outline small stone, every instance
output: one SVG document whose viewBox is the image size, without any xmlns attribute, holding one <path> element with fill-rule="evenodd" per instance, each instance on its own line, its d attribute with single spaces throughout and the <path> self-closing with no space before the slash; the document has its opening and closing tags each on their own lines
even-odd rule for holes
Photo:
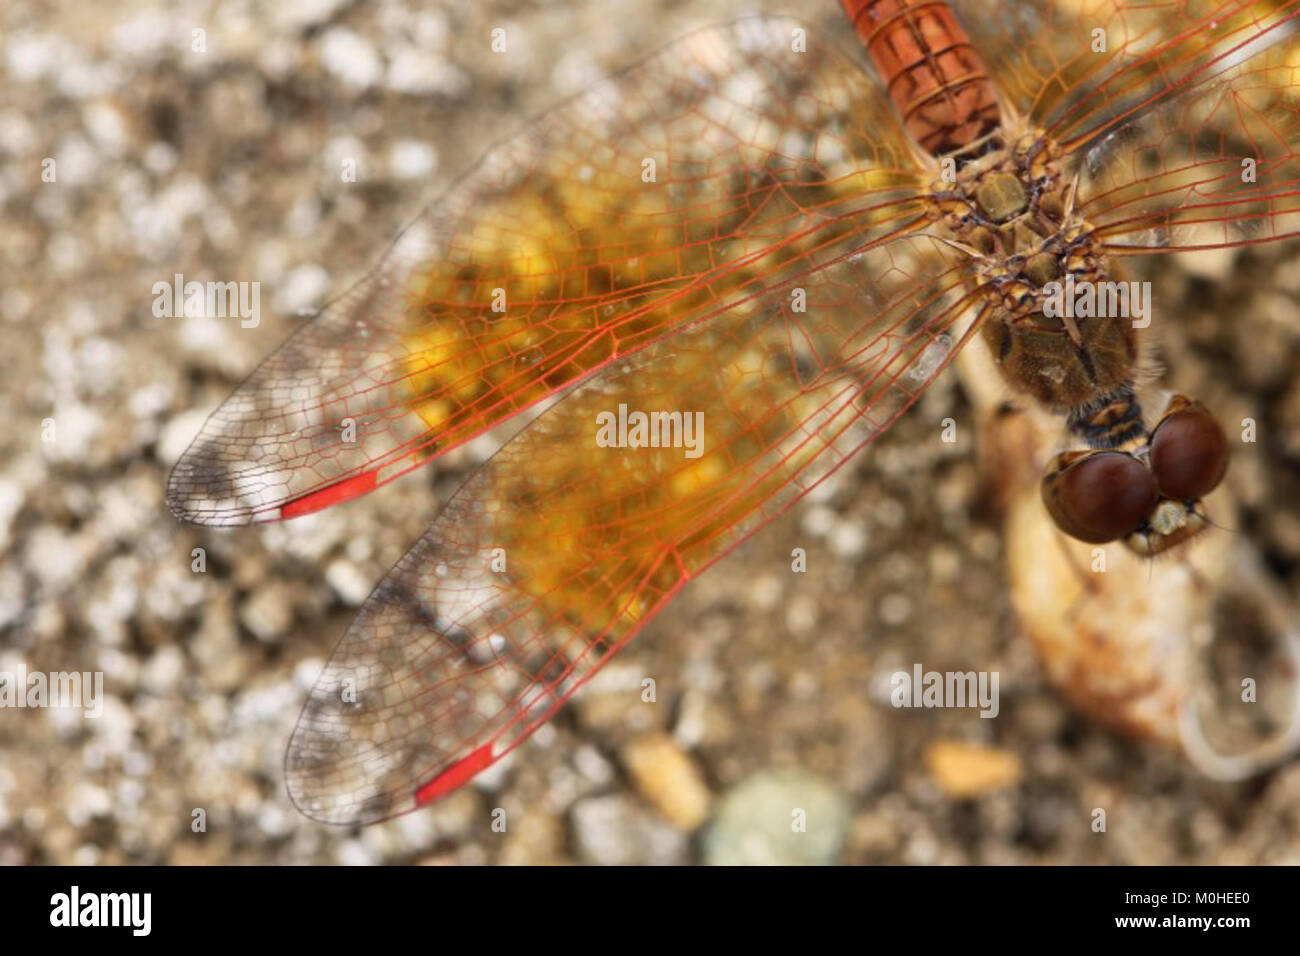
<svg viewBox="0 0 1300 956">
<path fill-rule="evenodd" d="M 711 865 L 830 865 L 838 857 L 846 838 L 850 817 L 846 799 L 830 784 L 801 770 L 762 771 L 742 782 L 728 793 L 719 805 L 704 841 L 704 861 Z"/>
<path fill-rule="evenodd" d="M 868 539 L 865 530 L 862 525 L 851 521 L 841 521 L 835 525 L 830 535 L 829 542 L 832 550 L 839 558 L 848 559 L 859 557 L 866 550 Z"/>
<path fill-rule="evenodd" d="M 426 96 L 436 95 L 454 98 L 463 95 L 472 85 L 466 73 L 444 57 L 430 54 L 428 50 L 408 46 L 396 49 L 392 55 L 384 84 L 392 91 L 409 95 Z"/>
<path fill-rule="evenodd" d="M 708 695 L 696 689 L 689 689 L 683 694 L 677 716 L 677 721 L 673 729 L 673 738 L 682 747 L 689 749 L 695 748 L 706 739 L 708 728 Z"/>
<path fill-rule="evenodd" d="M 41 586 L 54 593 L 74 585 L 82 576 L 86 567 L 91 562 L 98 545 L 86 534 L 67 532 L 50 525 L 40 525 L 27 537 L 26 566 Z"/>
<path fill-rule="evenodd" d="M 325 33 L 321 41 L 321 60 L 325 70 L 342 81 L 344 85 L 356 90 L 363 90 L 376 84 L 383 75 L 383 65 L 372 44 L 356 32 L 345 27 L 335 27 Z"/>
<path fill-rule="evenodd" d="M 360 839 L 352 839 L 337 844 L 335 848 L 335 860 L 339 865 L 348 866 L 368 866 L 377 865 L 380 861 L 374 855 L 372 850 Z"/>
<path fill-rule="evenodd" d="M 598 786 L 604 786 L 612 780 L 614 775 L 613 767 L 597 749 L 589 744 L 585 744 L 578 747 L 574 754 L 573 761 L 575 768 L 584 779 Z"/>
<path fill-rule="evenodd" d="M 318 264 L 311 263 L 302 265 L 292 270 L 277 287 L 273 299 L 273 306 L 279 313 L 294 315 L 309 315 L 318 311 L 325 298 L 330 286 L 330 274 Z"/>
<path fill-rule="evenodd" d="M 109 101 L 98 101 L 87 104 L 83 109 L 83 123 L 99 147 L 112 156 L 119 156 L 129 141 L 125 117 L 119 108 Z"/>
<path fill-rule="evenodd" d="M 829 534 L 836 525 L 838 520 L 837 516 L 833 509 L 825 506 L 810 506 L 804 510 L 800 518 L 800 526 L 803 531 L 816 538 L 823 538 Z"/>
<path fill-rule="evenodd" d="M 818 616 L 818 605 L 812 598 L 804 594 L 799 594 L 790 600 L 786 608 L 785 625 L 792 634 L 801 636 L 812 633 L 816 627 Z"/>
<path fill-rule="evenodd" d="M 72 463 L 81 466 L 105 464 L 107 459 L 96 444 L 105 428 L 105 418 L 97 409 L 75 401 L 60 402 L 50 417 L 53 427 L 50 432 L 51 440 L 45 441 L 45 423 L 41 423 L 39 432 L 35 437 L 49 460 Z"/>
<path fill-rule="evenodd" d="M 572 813 L 572 826 L 576 853 L 582 861 L 599 865 L 672 865 L 684 862 L 688 845 L 687 836 L 654 816 L 625 796 L 618 794 L 585 799 L 574 805 Z"/>
<path fill-rule="evenodd" d="M 293 604 L 287 588 L 272 584 L 257 589 L 243 604 L 240 611 L 240 622 L 261 641 L 270 642 L 282 636 L 287 632 L 293 621 Z"/>
<path fill-rule="evenodd" d="M 562 822 L 559 818 L 543 813 L 533 813 L 508 828 L 499 861 L 502 865 L 547 865 L 561 862 L 564 857 L 564 836 Z"/>
<path fill-rule="evenodd" d="M 82 782 L 74 785 L 68 794 L 65 810 L 69 822 L 78 827 L 85 826 L 93 818 L 106 816 L 112 809 L 111 795 L 104 788 L 91 784 Z"/>
<path fill-rule="evenodd" d="M 1022 773 L 1022 765 L 1016 753 L 985 745 L 955 740 L 941 740 L 931 744 L 924 755 L 928 772 L 938 786 L 947 796 L 958 799 L 975 797 L 1012 786 L 1018 782 Z"/>
<path fill-rule="evenodd" d="M 411 139 L 402 139 L 394 143 L 389 152 L 389 169 L 392 176 L 398 179 L 417 179 L 427 177 L 437 168 L 437 153 L 433 146 L 425 142 Z"/>
<path fill-rule="evenodd" d="M 354 563 L 343 559 L 334 560 L 327 568 L 325 575 L 327 582 L 342 601 L 351 606 L 359 606 L 369 594 L 375 582 L 369 577 Z"/>
<path fill-rule="evenodd" d="M 781 580 L 775 575 L 770 573 L 760 575 L 753 579 L 750 585 L 748 600 L 758 609 L 764 611 L 772 611 L 780 605 L 783 595 L 783 588 Z"/>
<path fill-rule="evenodd" d="M 141 672 L 141 680 L 145 688 L 155 694 L 176 693 L 186 673 L 185 657 L 180 648 L 174 645 L 158 648 L 150 657 Z"/>
<path fill-rule="evenodd" d="M 155 446 L 155 459 L 168 468 L 175 464 L 199 433 L 210 412 L 210 409 L 190 409 L 168 420 L 161 428 Z"/>
<path fill-rule="evenodd" d="M 664 817 L 683 830 L 693 830 L 707 819 L 712 798 L 696 765 L 670 736 L 655 733 L 641 736 L 633 740 L 623 749 L 622 758 L 636 788 Z"/>
</svg>

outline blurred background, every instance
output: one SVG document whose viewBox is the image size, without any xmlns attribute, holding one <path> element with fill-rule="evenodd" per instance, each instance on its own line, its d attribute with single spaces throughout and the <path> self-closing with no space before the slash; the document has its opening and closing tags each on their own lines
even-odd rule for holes
<svg viewBox="0 0 1300 956">
<path fill-rule="evenodd" d="M 297 814 L 283 791 L 283 751 L 312 681 L 359 604 L 491 447 L 479 441 L 351 505 L 282 525 L 218 532 L 178 525 L 162 501 L 167 472 L 212 410 L 294 327 L 371 266 L 397 231 L 486 148 L 542 109 L 693 28 L 759 10 L 793 13 L 832 32 L 846 49 L 856 43 L 835 3 L 439 0 L 158 3 L 7 0 L 0 17 L 0 671 L 104 671 L 104 714 L 0 709 L 0 863 L 737 863 L 1300 863 L 1300 767 L 1289 765 L 1245 783 L 1210 783 L 1168 749 L 1120 738 L 1073 715 L 1050 688 L 1009 607 L 999 521 L 974 441 L 938 442 L 934 422 L 972 417 L 957 377 L 948 375 L 869 453 L 689 587 L 556 718 L 496 769 L 433 807 L 366 830 L 326 829 Z M 1177 386 L 1262 426 L 1260 446 L 1230 476 L 1242 510 L 1222 533 L 1248 536 L 1281 589 L 1300 593 L 1300 263 L 1293 243 L 1151 262 L 1160 307 L 1171 311 L 1159 355 Z M 982 721 L 970 711 L 892 709 L 888 676 L 919 661 L 928 669 L 1000 671 L 1001 715 Z M 231 319 L 154 317 L 152 286 L 172 278 L 262 283 L 262 323 L 252 330 Z M 789 806 L 808 810 L 808 834 L 791 834 Z M 487 52 L 493 28 L 507 29 L 508 55 Z M 358 182 L 339 182 L 341 158 L 358 158 Z M 790 549 L 807 550 L 809 573 L 790 574 Z M 1091 831 L 1092 808 L 1107 807 L 1107 833 Z M 658 702 L 641 702 L 642 677 L 655 677 Z M 207 550 L 207 573 L 190 571 L 194 547 Z M 57 182 L 41 181 L 43 159 L 57 160 Z M 507 810 L 507 832 L 490 828 L 496 807 Z M 41 441 L 43 420 L 56 421 L 57 442 Z M 192 832 L 194 809 L 205 811 L 206 832 Z"/>
</svg>

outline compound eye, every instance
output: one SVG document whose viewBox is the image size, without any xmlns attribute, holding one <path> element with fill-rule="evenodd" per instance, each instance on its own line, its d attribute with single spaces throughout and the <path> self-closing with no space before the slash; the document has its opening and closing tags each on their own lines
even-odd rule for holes
<svg viewBox="0 0 1300 956">
<path fill-rule="evenodd" d="M 1212 414 L 1198 402 L 1177 395 L 1170 403 L 1165 415 L 1152 433 L 1149 457 L 1150 465 L 1160 492 L 1167 497 L 1184 500 L 1200 499 L 1219 484 L 1227 470 L 1230 452 L 1226 435 Z"/>
<path fill-rule="evenodd" d="M 1048 511 L 1059 528 L 1076 539 L 1090 543 L 1104 543 L 1127 535 L 1142 527 L 1160 496 L 1151 470 L 1133 456 L 1122 452 L 1100 451 L 1084 453 L 1068 453 L 1058 456 L 1042 483 L 1042 495 Z"/>
</svg>

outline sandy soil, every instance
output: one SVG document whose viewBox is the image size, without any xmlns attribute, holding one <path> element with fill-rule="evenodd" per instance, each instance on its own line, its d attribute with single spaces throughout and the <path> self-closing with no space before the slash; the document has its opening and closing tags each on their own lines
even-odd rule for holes
<svg viewBox="0 0 1300 956">
<path fill-rule="evenodd" d="M 286 0 L 219 4 L 201 21 L 180 5 L 9 0 L 0 14 L 0 422 L 0 669 L 104 671 L 106 703 L 98 720 L 63 711 L 0 710 L 0 863 L 589 862 L 1300 863 L 1300 767 L 1292 765 L 1243 784 L 1210 783 L 1166 749 L 1120 738 L 1073 715 L 1046 684 L 1007 602 L 998 520 L 972 442 L 934 442 L 934 422 L 971 415 L 958 382 L 948 376 L 867 456 L 688 588 L 575 702 L 499 770 L 433 808 L 365 830 L 326 829 L 297 814 L 283 788 L 283 749 L 313 678 L 367 591 L 412 542 L 483 454 L 471 447 L 349 506 L 289 524 L 219 533 L 178 525 L 162 502 L 166 474 L 207 414 L 299 321 L 363 272 L 405 222 L 485 148 L 549 104 L 689 29 L 765 6 L 705 0 L 666 4 Z M 1176 259 L 1153 267 L 1159 300 L 1173 318 L 1160 344 L 1172 381 L 1231 414 L 1259 419 L 1261 449 L 1231 476 L 1244 509 L 1232 526 L 1258 546 L 1278 584 L 1294 595 L 1300 582 L 1300 315 L 1300 266 L 1293 245 Z M 990 722 L 966 712 L 893 710 L 888 704 L 888 674 L 917 660 L 939 670 L 998 669 L 1003 710 Z M 258 329 L 227 320 L 155 318 L 150 288 L 172 276 L 260 281 L 267 300 Z M 360 157 L 360 182 L 338 182 L 338 157 Z M 830 0 L 813 16 L 853 42 Z M 512 37 L 508 57 L 486 53 L 495 26 Z M 636 689 L 645 674 L 657 679 L 658 703 L 643 705 Z M 809 833 L 789 834 L 789 806 L 808 810 Z M 809 573 L 789 573 L 794 546 L 807 549 Z M 1089 828 L 1094 807 L 1108 808 L 1107 833 Z M 207 549 L 207 573 L 191 573 L 193 548 Z M 45 157 L 57 159 L 57 183 L 40 181 Z M 192 29 L 205 28 L 206 52 L 192 52 Z M 491 829 L 493 809 L 506 809 L 506 833 Z M 54 419 L 58 440 L 41 441 L 45 420 Z"/>
</svg>

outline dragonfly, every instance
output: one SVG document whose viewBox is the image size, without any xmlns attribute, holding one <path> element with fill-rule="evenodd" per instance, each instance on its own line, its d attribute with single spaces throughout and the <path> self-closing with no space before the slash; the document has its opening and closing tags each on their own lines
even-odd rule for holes
<svg viewBox="0 0 1300 956">
<path fill-rule="evenodd" d="M 545 114 L 489 153 L 418 215 L 369 273 L 290 337 L 210 417 L 170 475 L 166 497 L 175 516 L 200 525 L 235 526 L 295 518 L 362 496 L 506 422 L 528 422 L 462 486 L 364 603 L 310 693 L 285 755 L 288 795 L 305 815 L 329 824 L 371 823 L 427 805 L 457 789 L 519 746 L 689 583 L 883 435 L 965 348 L 988 348 L 1005 385 L 1058 416 L 1076 449 L 1060 453 L 1043 476 L 1042 502 L 1061 533 L 1089 543 L 1117 541 L 1143 557 L 1186 547 L 1207 525 L 1201 499 L 1224 477 L 1229 444 L 1209 408 L 1181 395 L 1152 418 L 1137 399 L 1142 320 L 1076 311 L 1049 290 L 1117 281 L 1124 258 L 1268 242 L 1300 234 L 1300 0 L 948 0 L 842 0 L 857 46 L 787 18 L 760 16 L 695 32 Z"/>
</svg>

